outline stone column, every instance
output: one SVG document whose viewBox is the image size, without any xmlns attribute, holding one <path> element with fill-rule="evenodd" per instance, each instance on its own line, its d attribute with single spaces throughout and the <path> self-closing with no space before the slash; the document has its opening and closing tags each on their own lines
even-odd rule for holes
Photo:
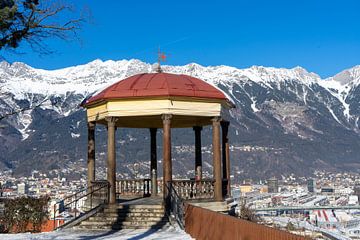
<svg viewBox="0 0 360 240">
<path fill-rule="evenodd" d="M 167 191 L 166 186 L 168 182 L 172 181 L 172 170 L 171 149 L 171 121 L 172 115 L 170 114 L 164 114 L 162 115 L 163 125 L 163 193 L 164 199 L 166 199 L 168 195 Z"/>
<path fill-rule="evenodd" d="M 88 187 L 91 186 L 91 182 L 94 181 L 95 181 L 95 126 L 96 126 L 95 122 L 88 122 L 87 126 L 88 128 L 88 157 L 87 164 L 88 170 L 87 174 L 88 179 L 87 184 Z"/>
<path fill-rule="evenodd" d="M 116 129 L 115 124 L 117 120 L 117 118 L 113 117 L 110 117 L 106 118 L 107 123 L 108 135 L 108 150 L 107 171 L 107 179 L 110 185 L 109 194 L 109 203 L 112 204 L 116 203 L 116 158 L 115 137 L 115 133 Z"/>
<path fill-rule="evenodd" d="M 229 148 L 228 130 L 230 122 L 226 121 L 221 121 L 222 135 L 222 153 L 223 173 L 223 178 L 226 179 L 227 179 L 227 184 L 226 188 L 227 192 L 227 196 L 229 196 L 231 195 L 230 174 L 230 167 Z"/>
<path fill-rule="evenodd" d="M 158 191 L 157 180 L 157 147 L 156 138 L 157 128 L 150 128 L 151 142 L 150 151 L 151 149 L 151 158 L 150 167 L 151 185 L 151 196 L 157 196 Z"/>
<path fill-rule="evenodd" d="M 202 178 L 202 162 L 201 143 L 201 133 L 202 127 L 200 126 L 194 126 L 193 129 L 195 133 L 195 180 L 201 180 Z"/>
<path fill-rule="evenodd" d="M 215 182 L 214 193 L 214 197 L 216 201 L 221 201 L 223 200 L 222 191 L 222 187 L 221 166 L 221 159 L 220 138 L 220 122 L 221 118 L 219 117 L 215 117 L 212 119 L 213 139 L 213 166 L 214 172 L 213 174 Z"/>
</svg>

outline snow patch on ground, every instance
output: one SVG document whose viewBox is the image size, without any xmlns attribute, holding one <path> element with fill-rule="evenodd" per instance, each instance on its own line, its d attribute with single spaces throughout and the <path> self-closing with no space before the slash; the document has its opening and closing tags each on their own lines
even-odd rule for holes
<svg viewBox="0 0 360 240">
<path fill-rule="evenodd" d="M 188 240 L 192 239 L 188 234 L 181 230 L 171 227 L 167 228 L 158 230 L 153 229 L 147 230 L 148 229 L 142 230 L 139 229 L 135 230 L 126 229 L 118 231 L 90 231 L 68 230 L 64 230 L 46 233 L 30 234 L 32 233 L 12 234 L 1 234 L 0 239 L 19 240 L 90 240 L 94 239 L 101 240 L 147 240 L 154 239 L 163 240 L 167 239 L 178 240 Z"/>
<path fill-rule="evenodd" d="M 251 102 L 252 100 L 251 107 L 253 111 L 253 112 L 257 112 L 260 111 L 256 106 L 256 101 L 254 97 L 251 97 Z"/>
<path fill-rule="evenodd" d="M 344 111 L 343 112 L 345 117 L 349 120 L 350 116 L 350 107 L 349 105 L 345 100 L 349 93 L 349 90 L 350 88 L 346 86 L 342 86 L 339 82 L 337 82 L 334 80 L 324 80 L 320 82 L 320 85 L 326 89 L 327 89 L 330 94 L 339 100 L 339 102 L 343 105 L 344 109 Z"/>
<path fill-rule="evenodd" d="M 80 134 L 72 133 L 71 132 L 71 137 L 74 138 L 79 138 L 80 136 Z"/>
<path fill-rule="evenodd" d="M 332 115 L 335 120 L 340 124 L 342 124 L 338 118 L 330 107 L 327 107 L 329 111 Z"/>
</svg>

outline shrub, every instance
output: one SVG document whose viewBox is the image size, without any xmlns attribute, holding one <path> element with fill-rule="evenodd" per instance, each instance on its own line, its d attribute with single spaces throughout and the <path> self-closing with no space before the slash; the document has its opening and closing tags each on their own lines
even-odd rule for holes
<svg viewBox="0 0 360 240">
<path fill-rule="evenodd" d="M 49 199 L 50 198 L 47 196 L 37 198 L 29 197 L 21 197 L 13 199 L 4 199 L 4 214 L 0 218 L 3 225 L 3 231 L 8 232 L 25 232 L 29 230 L 33 232 L 40 232 L 42 223 L 47 219 L 48 215 L 48 203 Z"/>
<path fill-rule="evenodd" d="M 293 231 L 297 229 L 295 227 L 294 224 L 289 221 L 286 226 L 286 229 L 289 231 Z"/>
<path fill-rule="evenodd" d="M 255 213 L 255 211 L 246 206 L 246 205 L 244 202 L 242 205 L 241 203 L 239 218 L 241 218 L 241 219 L 253 222 L 258 222 L 259 220 Z"/>
</svg>

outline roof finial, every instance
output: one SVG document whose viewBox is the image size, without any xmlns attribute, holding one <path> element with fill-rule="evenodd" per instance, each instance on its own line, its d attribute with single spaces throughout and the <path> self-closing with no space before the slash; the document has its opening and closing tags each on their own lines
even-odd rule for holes
<svg viewBox="0 0 360 240">
<path fill-rule="evenodd" d="M 160 51 L 160 47 L 159 46 L 158 53 L 158 65 L 156 71 L 159 73 L 163 72 L 161 68 L 161 61 L 165 61 L 166 59 L 166 55 Z"/>
</svg>

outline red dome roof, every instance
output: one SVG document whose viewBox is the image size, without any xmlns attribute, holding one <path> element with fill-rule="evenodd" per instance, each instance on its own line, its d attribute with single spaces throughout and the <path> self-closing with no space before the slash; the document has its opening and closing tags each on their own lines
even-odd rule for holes
<svg viewBox="0 0 360 240">
<path fill-rule="evenodd" d="M 228 100 L 224 93 L 213 86 L 200 79 L 185 75 L 181 75 L 166 73 L 145 73 L 143 74 L 139 74 L 129 77 L 110 86 L 96 95 L 88 99 L 85 103 L 85 105 L 103 100 L 116 99 L 133 98 L 156 97 L 188 97 L 212 99 Z"/>
</svg>

